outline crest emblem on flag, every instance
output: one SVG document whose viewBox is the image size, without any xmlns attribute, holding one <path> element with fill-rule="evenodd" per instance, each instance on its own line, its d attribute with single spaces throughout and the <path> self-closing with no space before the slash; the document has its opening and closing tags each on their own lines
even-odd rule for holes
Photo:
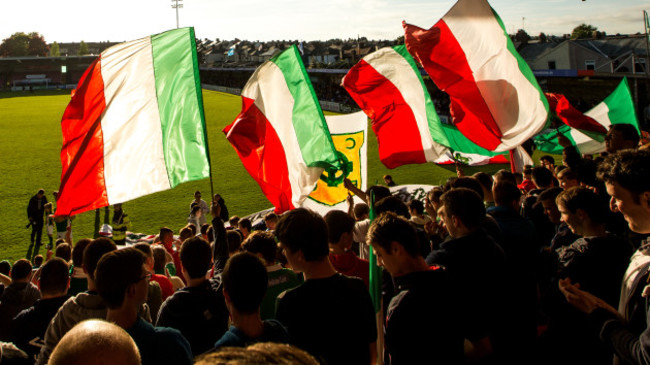
<svg viewBox="0 0 650 365">
<path fill-rule="evenodd" d="M 366 178 L 361 176 L 361 149 L 365 144 L 365 131 L 361 131 L 344 134 L 331 134 L 336 150 L 342 155 L 338 155 L 346 162 L 351 162 L 352 167 L 347 178 L 350 179 L 355 186 L 360 186 Z M 329 186 L 323 177 L 318 181 L 314 190 L 309 196 L 309 198 L 322 204 L 330 206 L 345 202 L 348 192 L 343 183 L 342 175 L 340 181 L 335 187 Z M 330 180 L 337 177 L 327 176 Z"/>
<path fill-rule="evenodd" d="M 324 173 L 318 181 L 315 187 L 302 206 L 324 214 L 331 209 L 347 209 L 346 200 L 348 192 L 343 183 L 345 177 L 351 180 L 353 184 L 362 190 L 366 190 L 367 166 L 367 118 L 363 112 L 337 116 L 325 116 L 337 154 L 343 163 L 348 165 L 348 168 L 344 168 L 334 176 L 329 176 Z"/>
</svg>

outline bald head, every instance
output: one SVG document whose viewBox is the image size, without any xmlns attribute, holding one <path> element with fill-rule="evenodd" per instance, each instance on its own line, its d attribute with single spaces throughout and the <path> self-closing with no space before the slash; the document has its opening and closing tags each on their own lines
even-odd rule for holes
<svg viewBox="0 0 650 365">
<path fill-rule="evenodd" d="M 49 360 L 49 365 L 58 365 L 62 364 L 71 365 L 83 364 L 96 365 L 123 364 L 128 365 L 140 364 L 140 356 L 136 344 L 126 331 L 114 324 L 100 320 L 87 320 L 79 323 L 63 336 L 55 348 Z"/>
</svg>

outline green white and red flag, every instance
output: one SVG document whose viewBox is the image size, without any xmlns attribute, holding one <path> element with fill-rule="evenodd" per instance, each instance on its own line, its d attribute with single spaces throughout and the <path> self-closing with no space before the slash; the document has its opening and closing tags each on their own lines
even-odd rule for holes
<svg viewBox="0 0 650 365">
<path fill-rule="evenodd" d="M 578 130 L 594 139 L 602 142 L 608 130 L 601 124 L 586 114 L 582 113 L 570 104 L 568 100 L 564 95 L 556 93 L 545 93 L 551 110 L 563 123 Z"/>
<path fill-rule="evenodd" d="M 629 87 L 627 79 L 623 79 L 612 93 L 600 103 L 590 110 L 583 114 L 593 120 L 607 130 L 611 124 L 633 124 L 639 132 L 640 131 L 633 100 Z M 605 151 L 605 144 L 602 139 L 594 139 L 592 135 L 586 133 L 578 129 L 569 127 L 568 125 L 563 125 L 556 129 L 547 130 L 533 139 L 538 149 L 548 153 L 561 154 L 564 148 L 557 143 L 557 136 L 558 132 L 567 137 L 572 144 L 583 154 L 593 154 Z"/>
<path fill-rule="evenodd" d="M 56 214 L 66 216 L 130 200 L 152 193 L 172 188 L 183 182 L 208 177 L 210 168 L 194 32 L 193 28 L 182 28 L 119 44 L 105 50 L 84 73 L 62 117 L 63 146 L 61 151 L 62 175 Z"/>
<path fill-rule="evenodd" d="M 406 48 L 419 61 L 439 88 L 449 94 L 451 102 L 450 108 L 454 123 L 463 134 L 476 144 L 491 151 L 504 152 L 513 149 L 543 130 L 548 116 L 548 104 L 530 68 L 516 50 L 506 31 L 502 21 L 486 0 L 460 0 L 429 31 L 404 22 Z"/>
<path fill-rule="evenodd" d="M 380 160 L 387 168 L 394 168 L 406 164 L 434 162 L 445 153 L 449 144 L 431 98 L 426 89 L 415 62 L 404 46 L 383 48 L 365 57 L 361 61 L 351 68 L 342 81 L 342 85 L 372 121 L 372 127 L 378 139 L 378 148 Z"/>
<path fill-rule="evenodd" d="M 249 173 L 259 184 L 263 192 L 279 213 L 299 207 L 312 191 L 325 168 L 340 166 L 328 127 L 316 96 L 295 44 L 263 64 L 254 72 L 242 91 L 242 110 L 233 123 L 226 127 L 223 131 L 241 159 L 244 166 Z"/>
<path fill-rule="evenodd" d="M 387 167 L 392 168 L 406 164 L 426 163 L 449 164 L 459 162 L 470 165 L 481 165 L 491 163 L 508 163 L 503 153 L 495 153 L 479 146 L 468 139 L 454 126 L 441 123 L 416 63 L 403 45 L 390 48 L 383 48 L 365 57 L 348 72 L 342 83 L 354 100 L 372 120 L 372 127 L 378 139 L 378 148 L 380 159 Z"/>
</svg>

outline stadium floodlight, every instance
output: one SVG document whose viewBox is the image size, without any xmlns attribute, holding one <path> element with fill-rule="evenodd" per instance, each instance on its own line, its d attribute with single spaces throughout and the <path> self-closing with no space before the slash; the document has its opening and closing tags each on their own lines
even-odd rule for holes
<svg viewBox="0 0 650 365">
<path fill-rule="evenodd" d="M 176 20 L 177 30 L 179 27 L 179 15 L 178 10 L 179 8 L 183 8 L 182 0 L 171 0 L 173 4 L 170 6 L 174 9 L 176 9 Z"/>
</svg>

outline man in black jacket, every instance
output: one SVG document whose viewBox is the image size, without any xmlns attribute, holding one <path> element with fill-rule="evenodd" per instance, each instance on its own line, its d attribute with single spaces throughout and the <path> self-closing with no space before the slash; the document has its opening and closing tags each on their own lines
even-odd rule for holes
<svg viewBox="0 0 650 365">
<path fill-rule="evenodd" d="M 30 245 L 27 252 L 26 258 L 29 260 L 37 255 L 41 245 L 42 230 L 44 223 L 43 217 L 44 219 L 45 204 L 48 202 L 43 189 L 40 189 L 37 194 L 31 197 L 27 209 L 28 219 L 32 229 L 30 239 Z"/>
<path fill-rule="evenodd" d="M 68 266 L 65 261 L 60 258 L 53 258 L 45 263 L 41 270 L 38 285 L 41 295 L 41 299 L 37 300 L 33 306 L 22 311 L 12 320 L 11 325 L 12 332 L 11 340 L 15 345 L 28 354 L 30 359 L 34 360 L 40 351 L 40 347 L 44 340 L 46 330 L 50 322 L 61 306 L 68 298 L 67 292 L 70 280 Z"/>
<path fill-rule="evenodd" d="M 214 251 L 211 251 L 210 244 L 200 237 L 194 237 L 187 240 L 183 243 L 180 253 L 180 259 L 182 263 L 182 273 L 187 281 L 187 286 L 177 291 L 165 300 L 159 311 L 156 326 L 171 327 L 179 330 L 189 342 L 194 356 L 198 355 L 212 348 L 214 344 L 228 329 L 228 321 L 229 313 L 224 300 L 223 290 L 220 274 L 208 280 L 208 275 L 214 260 L 215 264 L 214 273 L 222 272 L 228 257 L 227 244 L 225 240 L 225 229 L 220 216 L 220 206 L 214 202 L 211 211 L 213 218 L 212 223 L 215 230 L 215 236 Z"/>
</svg>

